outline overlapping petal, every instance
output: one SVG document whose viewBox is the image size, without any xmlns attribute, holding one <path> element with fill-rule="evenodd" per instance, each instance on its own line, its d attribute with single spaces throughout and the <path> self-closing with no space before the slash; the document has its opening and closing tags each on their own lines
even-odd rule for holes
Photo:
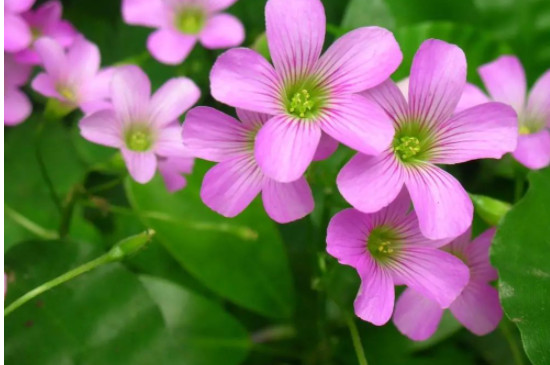
<svg viewBox="0 0 550 365">
<path fill-rule="evenodd" d="M 154 153 L 149 151 L 145 152 L 132 151 L 125 148 L 122 148 L 121 150 L 124 160 L 129 172 L 133 179 L 139 183 L 144 184 L 150 181 L 153 177 L 155 173 L 157 166 L 157 158 Z"/>
<path fill-rule="evenodd" d="M 138 66 L 125 66 L 120 68 L 114 73 L 111 85 L 111 94 L 113 106 L 118 118 L 125 123 L 132 121 L 146 121 L 151 91 L 151 87 L 150 82 L 146 74 Z"/>
<path fill-rule="evenodd" d="M 494 100 L 510 105 L 519 113 L 524 109 L 526 96 L 526 90 L 527 84 L 524 70 L 518 58 L 514 56 L 502 56 L 490 63 L 481 66 L 478 70 L 486 88 Z"/>
<path fill-rule="evenodd" d="M 245 35 L 245 31 L 243 26 L 239 19 L 229 14 L 217 14 L 208 19 L 207 23 L 199 36 L 200 41 L 204 47 L 211 49 L 216 49 L 234 47 L 239 46 L 244 41 Z"/>
<path fill-rule="evenodd" d="M 294 221 L 304 217 L 313 211 L 314 202 L 311 190 L 305 178 L 303 177 L 293 182 L 287 183 L 280 183 L 270 179 L 266 179 L 262 189 L 262 195 L 264 207 L 269 216 L 278 223 L 286 223 Z"/>
<path fill-rule="evenodd" d="M 186 58 L 193 48 L 197 40 L 195 36 L 183 34 L 171 29 L 158 29 L 149 36 L 147 40 L 147 48 L 154 57 L 161 62 L 172 65 L 180 64 Z"/>
<path fill-rule="evenodd" d="M 119 120 L 117 119 L 114 111 L 110 109 L 99 111 L 85 117 L 79 122 L 79 126 L 81 134 L 86 139 L 95 143 L 107 146 L 119 148 L 124 144 L 122 132 L 122 126 Z"/>
<path fill-rule="evenodd" d="M 164 125 L 178 119 L 184 112 L 197 102 L 200 96 L 200 90 L 193 81 L 185 77 L 180 77 L 171 79 L 161 86 L 152 96 L 149 107 L 150 109 L 149 113 L 151 119 L 155 125 L 160 126 Z"/>
<path fill-rule="evenodd" d="M 350 208 L 341 211 L 334 216 L 329 223 L 327 230 L 327 252 L 338 260 L 342 264 L 349 265 L 357 269 L 362 262 L 360 258 L 367 253 L 366 247 L 369 230 L 369 220 L 365 214 L 360 212 L 355 209 Z"/>
<path fill-rule="evenodd" d="M 527 167 L 531 169 L 540 169 L 550 165 L 550 132 L 547 130 L 543 130 L 536 133 L 528 134 L 519 136 L 516 150 L 513 153 L 514 158 Z"/>
<path fill-rule="evenodd" d="M 439 324 L 443 314 L 443 310 L 438 303 L 425 297 L 412 289 L 408 288 L 400 296 L 396 303 L 393 321 L 399 331 L 415 341 L 424 341 L 434 334 Z"/>
</svg>

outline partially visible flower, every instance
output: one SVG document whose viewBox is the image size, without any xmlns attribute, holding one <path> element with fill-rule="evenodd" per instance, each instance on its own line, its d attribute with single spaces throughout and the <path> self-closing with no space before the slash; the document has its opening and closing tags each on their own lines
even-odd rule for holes
<svg viewBox="0 0 550 365">
<path fill-rule="evenodd" d="M 161 168 L 166 174 L 164 158 L 179 157 L 187 157 L 188 153 L 181 141 L 181 128 L 177 119 L 190 107 L 197 101 L 200 95 L 200 89 L 189 79 L 184 77 L 174 78 L 168 81 L 151 96 L 151 85 L 147 76 L 138 66 L 125 66 L 115 70 L 111 84 L 111 91 L 112 109 L 104 109 L 93 113 L 83 118 L 79 124 L 80 130 L 83 137 L 95 143 L 120 149 L 130 174 L 138 183 L 146 183 L 152 179 L 157 168 L 158 160 L 162 160 Z M 170 186 L 174 186 L 175 182 L 170 181 Z"/>
<path fill-rule="evenodd" d="M 362 283 L 354 305 L 356 315 L 362 319 L 377 325 L 384 325 L 391 317 L 394 306 L 394 285 L 405 285 L 416 290 L 445 308 L 453 302 L 468 282 L 469 278 L 468 268 L 456 257 L 437 248 L 448 242 L 448 240 L 429 240 L 421 234 L 415 212 L 409 210 L 411 202 L 404 188 L 393 203 L 373 214 L 362 213 L 352 208 L 341 211 L 333 217 L 328 226 L 327 243 L 327 251 L 341 263 L 355 268 L 360 276 Z"/>
<path fill-rule="evenodd" d="M 73 109 L 79 107 L 86 113 L 105 108 L 109 105 L 108 101 L 110 92 L 109 87 L 111 81 L 113 70 L 109 69 L 100 70 L 100 54 L 97 46 L 80 35 L 66 52 L 55 40 L 48 38 L 42 38 L 36 42 L 35 47 L 41 58 L 46 72 L 38 74 L 32 82 L 32 88 L 39 93 L 47 97 L 56 99 L 69 109 Z"/>
<path fill-rule="evenodd" d="M 313 159 L 323 132 L 346 145 L 367 154 L 378 154 L 387 148 L 391 142 L 394 132 L 389 118 L 377 104 L 356 93 L 384 82 L 402 61 L 401 51 L 391 32 L 380 27 L 365 27 L 354 30 L 341 37 L 321 56 L 326 26 L 324 7 L 319 0 L 269 0 L 265 8 L 267 40 L 274 67 L 258 53 L 250 49 L 242 48 L 229 50 L 219 57 L 211 72 L 211 91 L 214 98 L 233 107 L 264 113 L 272 116 L 258 133 L 255 153 L 258 163 L 265 174 L 280 182 L 291 182 L 302 176 Z"/>
<path fill-rule="evenodd" d="M 180 156 L 158 157 L 158 169 L 165 183 L 167 190 L 171 192 L 174 192 L 184 188 L 187 184 L 186 178 L 183 176 L 191 173 L 193 168 L 194 160 L 191 154 L 182 153 Z"/>
<path fill-rule="evenodd" d="M 197 157 L 219 163 L 206 173 L 201 190 L 201 198 L 208 207 L 227 217 L 233 217 L 241 213 L 261 192 L 265 210 L 272 219 L 280 223 L 287 223 L 304 217 L 313 210 L 314 203 L 310 187 L 303 176 L 291 183 L 280 183 L 264 175 L 256 162 L 254 154 L 254 146 L 257 133 L 270 117 L 266 115 L 237 109 L 240 121 L 210 107 L 196 107 L 187 114 L 182 130 L 184 145 Z"/>
<path fill-rule="evenodd" d="M 31 30 L 29 26 L 21 15 L 21 13 L 29 10 L 36 0 L 4 0 L 4 51 L 9 52 L 17 52 L 26 48 L 31 44 L 32 38 Z"/>
<path fill-rule="evenodd" d="M 178 64 L 183 62 L 198 40 L 205 47 L 209 49 L 218 49 L 239 46 L 244 40 L 245 34 L 243 24 L 234 16 L 220 12 L 233 4 L 237 0 L 123 0 L 122 7 L 122 12 L 125 22 L 129 24 L 141 25 L 158 29 L 150 35 L 147 41 L 147 47 L 149 51 L 158 61 L 168 64 Z"/>
<path fill-rule="evenodd" d="M 502 56 L 492 62 L 481 66 L 478 71 L 491 98 L 474 85 L 468 84 L 459 103 L 458 109 L 463 109 L 489 101 L 490 99 L 511 105 L 518 114 L 519 128 L 519 136 L 517 147 L 512 153 L 515 159 L 530 169 L 538 169 L 548 166 L 550 162 L 550 70 L 546 71 L 537 81 L 532 88 L 529 94 L 527 94 L 527 84 L 524 70 L 518 58 L 514 56 Z"/>
<path fill-rule="evenodd" d="M 503 314 L 499 301 L 498 291 L 488 283 L 497 279 L 497 272 L 489 263 L 489 248 L 495 233 L 495 229 L 489 229 L 474 240 L 470 242 L 471 231 L 468 231 L 443 248 L 447 250 L 465 263 L 470 268 L 470 279 L 468 284 L 450 306 L 449 309 L 459 322 L 476 335 L 484 335 L 490 333 L 498 326 Z M 439 304 L 421 294 L 413 289 L 407 288 L 397 301 L 393 321 L 398 329 L 413 340 L 420 341 L 428 339 L 436 331 L 444 311 Z"/>
<path fill-rule="evenodd" d="M 4 53 L 4 119 L 5 125 L 16 125 L 22 122 L 31 114 L 32 109 L 32 105 L 26 94 L 19 89 L 23 85 L 27 82 L 31 72 L 31 66 L 18 63 L 14 60 L 12 55 Z"/>
<path fill-rule="evenodd" d="M 379 103 L 394 122 L 395 136 L 390 147 L 378 156 L 369 156 L 359 153 L 350 160 L 339 173 L 337 180 L 338 187 L 344 198 L 357 209 L 364 212 L 374 212 L 390 203 L 405 185 L 411 196 L 419 221 L 421 232 L 430 239 L 453 238 L 464 232 L 471 224 L 473 216 L 473 206 L 468 194 L 454 177 L 435 164 L 454 164 L 482 158 L 500 158 L 504 154 L 515 149 L 517 138 L 517 116 L 512 108 L 501 103 L 491 102 L 453 114 L 461 96 L 466 80 L 466 59 L 461 49 L 454 45 L 438 40 L 427 40 L 421 46 L 414 58 L 411 69 L 407 101 L 398 88 L 391 80 L 365 92 L 365 96 Z"/>
<path fill-rule="evenodd" d="M 51 38 L 59 43 L 61 47 L 65 48 L 71 45 L 78 35 L 78 33 L 68 21 L 61 19 L 62 13 L 62 6 L 60 2 L 56 0 L 52 0 L 45 3 L 35 10 L 30 10 L 21 15 L 29 27 L 31 35 L 31 43 L 26 49 L 22 50 L 16 54 L 16 60 L 20 62 L 34 64 L 39 64 L 42 60 L 34 47 L 35 42 L 43 37 Z"/>
</svg>

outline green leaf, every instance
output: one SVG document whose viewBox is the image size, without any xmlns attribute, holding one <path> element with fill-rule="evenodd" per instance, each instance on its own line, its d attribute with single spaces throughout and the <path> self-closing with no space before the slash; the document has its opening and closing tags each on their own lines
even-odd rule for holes
<svg viewBox="0 0 550 365">
<path fill-rule="evenodd" d="M 481 195 L 470 194 L 473 203 L 477 213 L 485 222 L 492 226 L 496 226 L 511 208 L 511 204 L 487 196 Z"/>
<path fill-rule="evenodd" d="M 156 231 L 157 237 L 180 264 L 206 286 L 218 294 L 244 307 L 272 317 L 289 317 L 293 310 L 293 296 L 291 278 L 288 261 L 276 225 L 266 216 L 260 201 L 256 201 L 238 217 L 231 219 L 224 218 L 207 208 L 200 199 L 199 191 L 203 174 L 209 165 L 198 161 L 196 170 L 190 178 L 187 188 L 174 194 L 169 193 L 158 176 L 147 185 L 140 185 L 128 179 L 126 186 L 128 198 L 134 208 L 143 219 L 145 224 Z"/>
<path fill-rule="evenodd" d="M 385 0 L 351 0 L 345 11 L 341 26 L 346 29 L 354 29 L 359 27 L 370 26 L 374 25 L 392 29 L 395 27 L 395 20 Z"/>
<path fill-rule="evenodd" d="M 24 365 L 75 364 L 138 364 L 167 363 L 173 357 L 178 356 L 179 352 L 172 344 L 159 309 L 137 278 L 120 264 L 108 264 L 47 292 L 24 305 L 5 318 L 5 363 Z M 34 241 L 17 245 L 7 253 L 5 269 L 9 277 L 8 291 L 6 301 L 8 303 L 35 287 L 83 263 L 100 256 L 104 252 L 90 245 L 61 241 Z"/>
<path fill-rule="evenodd" d="M 246 356 L 251 345 L 251 341 L 245 328 L 233 317 L 227 313 L 217 304 L 195 294 L 182 287 L 167 281 L 149 276 L 141 276 L 140 279 L 147 289 L 155 302 L 159 305 L 168 328 L 172 339 L 178 344 L 185 364 L 196 365 L 222 364 L 227 365 L 238 364 L 242 362 Z"/>
<path fill-rule="evenodd" d="M 529 176 L 530 186 L 526 196 L 505 216 L 497 233 L 492 247 L 491 260 L 499 273 L 499 294 L 505 313 L 518 327 L 521 333 L 525 351 L 535 365 L 545 365 L 550 363 L 550 350 L 548 346 L 550 342 L 550 307 L 548 303 L 550 296 L 550 267 L 548 257 L 550 250 L 550 180 L 550 167 L 546 169 L 532 172 Z"/>
</svg>

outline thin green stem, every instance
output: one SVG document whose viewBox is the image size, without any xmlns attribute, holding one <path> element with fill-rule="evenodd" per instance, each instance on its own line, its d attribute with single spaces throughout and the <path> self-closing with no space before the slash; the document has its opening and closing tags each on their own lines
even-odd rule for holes
<svg viewBox="0 0 550 365">
<path fill-rule="evenodd" d="M 63 208 L 59 197 L 57 193 L 53 182 L 47 170 L 42 154 L 41 149 L 41 145 L 44 128 L 46 121 L 39 124 L 36 134 L 35 147 L 35 154 L 38 164 L 40 172 L 42 176 L 45 181 L 49 191 L 51 198 L 54 203 L 60 214 L 63 214 Z"/>
<path fill-rule="evenodd" d="M 37 224 L 21 214 L 6 204 L 4 204 L 4 213 L 16 223 L 25 229 L 39 237 L 46 240 L 51 240 L 58 239 L 59 235 L 54 231 L 49 230 Z"/>
<path fill-rule="evenodd" d="M 368 364 L 362 344 L 358 330 L 352 315 L 347 314 L 346 317 L 347 324 L 349 329 L 353 344 L 354 348 L 358 361 L 359 365 L 368 365 Z"/>
<path fill-rule="evenodd" d="M 31 290 L 13 302 L 7 307 L 5 308 L 4 317 L 5 317 L 24 304 L 41 294 L 55 287 L 72 279 L 107 263 L 115 261 L 119 259 L 111 251 L 76 268 L 65 273 Z"/>
<path fill-rule="evenodd" d="M 515 180 L 514 191 L 514 202 L 516 202 L 520 200 L 522 198 L 524 189 L 524 183 L 525 181 L 523 176 L 517 176 Z"/>
<path fill-rule="evenodd" d="M 517 365 L 524 365 L 524 362 L 521 350 L 517 343 L 516 339 L 514 338 L 513 334 L 509 325 L 509 321 L 505 318 L 500 322 L 499 328 L 509 345 L 512 355 L 514 359 L 514 363 Z"/>
</svg>

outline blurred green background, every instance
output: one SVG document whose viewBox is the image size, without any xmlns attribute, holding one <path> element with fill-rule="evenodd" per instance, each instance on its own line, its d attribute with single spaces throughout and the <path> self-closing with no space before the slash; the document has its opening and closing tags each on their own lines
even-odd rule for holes
<svg viewBox="0 0 550 365">
<path fill-rule="evenodd" d="M 224 219 L 204 206 L 198 196 L 202 177 L 210 164 L 198 160 L 187 189 L 169 195 L 158 176 L 146 186 L 131 182 L 114 150 L 91 144 L 80 137 L 77 125 L 81 112 L 74 112 L 60 121 L 44 118 L 45 99 L 26 88 L 34 103 L 34 113 L 23 125 L 5 130 L 5 270 L 9 276 L 6 304 L 41 283 L 104 253 L 117 241 L 152 227 L 158 234 L 144 250 L 122 263 L 110 264 L 48 292 L 5 318 L 5 364 L 188 364 L 192 365 L 275 364 L 358 364 L 347 325 L 353 316 L 353 301 L 360 282 L 353 270 L 339 265 L 324 253 L 326 225 L 332 214 L 347 206 L 337 191 L 334 177 L 353 152 L 342 147 L 329 160 L 312 164 L 307 176 L 314 192 L 316 206 L 312 215 L 290 225 L 278 226 L 268 218 L 258 200 L 236 219 Z M 525 67 L 530 85 L 550 66 L 550 2 L 546 0 L 323 0 L 327 15 L 327 45 L 344 32 L 361 26 L 380 25 L 393 31 L 403 50 L 405 60 L 393 79 L 406 78 L 415 49 L 427 38 L 439 38 L 461 46 L 469 59 L 468 81 L 481 85 L 475 68 L 503 54 L 517 54 Z M 517 294 L 505 307 L 507 314 L 522 326 L 523 340 L 534 364 L 550 364 L 550 355 L 541 348 L 550 342 L 549 280 L 521 274 L 548 257 L 550 210 L 536 204 L 550 202 L 548 169 L 533 175 L 538 184 L 504 221 L 492 260 Z M 356 320 L 370 365 L 449 364 L 528 365 L 516 325 L 506 318 L 496 332 L 483 337 L 474 337 L 449 316 L 432 339 L 416 344 L 398 333 L 391 323 L 381 328 Z M 182 66 L 164 66 L 150 57 L 144 46 L 151 30 L 122 23 L 119 0 L 65 0 L 64 17 L 101 49 L 103 66 L 131 62 L 143 67 L 156 88 L 175 75 L 187 75 L 203 89 L 199 105 L 209 105 L 232 112 L 209 96 L 209 70 L 219 53 L 196 47 Z M 524 194 L 526 171 L 507 157 L 500 161 L 479 161 L 450 168 L 470 192 L 513 202 Z M 247 33 L 245 46 L 262 45 L 264 0 L 240 0 L 228 11 L 241 18 Z M 479 233 L 487 225 L 476 215 L 474 230 Z M 518 249 L 529 234 L 529 250 Z"/>
</svg>

